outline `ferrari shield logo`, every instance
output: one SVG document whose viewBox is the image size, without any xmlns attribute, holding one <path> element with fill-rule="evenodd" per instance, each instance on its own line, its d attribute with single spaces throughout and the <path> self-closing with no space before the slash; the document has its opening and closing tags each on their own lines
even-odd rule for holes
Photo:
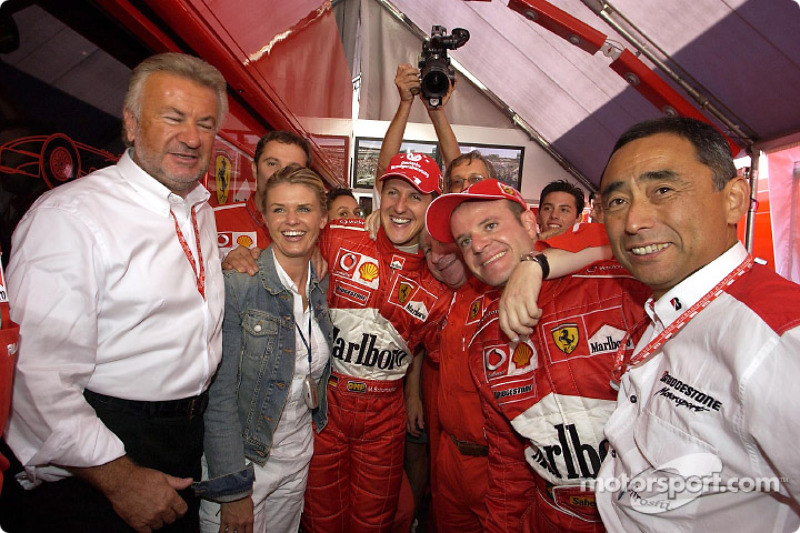
<svg viewBox="0 0 800 533">
<path fill-rule="evenodd" d="M 563 352 L 567 354 L 571 354 L 577 346 L 579 342 L 579 332 L 577 324 L 563 324 L 551 330 L 552 337 L 557 347 Z"/>
<path fill-rule="evenodd" d="M 476 320 L 479 316 L 481 311 L 481 302 L 479 298 L 472 303 L 470 307 L 468 321 L 472 321 Z"/>
<path fill-rule="evenodd" d="M 401 304 L 405 304 L 411 294 L 412 290 L 412 286 L 406 283 L 401 282 L 399 285 L 398 294 L 398 299 Z"/>
<path fill-rule="evenodd" d="M 231 173 L 231 160 L 226 154 L 218 154 L 215 159 L 215 175 L 217 199 L 219 204 L 223 204 L 227 203 L 229 192 Z"/>
</svg>

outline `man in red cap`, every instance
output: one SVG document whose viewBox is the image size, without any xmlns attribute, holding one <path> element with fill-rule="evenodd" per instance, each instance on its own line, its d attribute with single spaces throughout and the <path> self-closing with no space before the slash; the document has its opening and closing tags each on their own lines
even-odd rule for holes
<svg viewBox="0 0 800 533">
<path fill-rule="evenodd" d="M 571 275 L 565 275 L 589 256 L 608 257 L 607 240 L 601 225 L 585 225 L 543 244 L 536 241 L 536 219 L 519 192 L 495 180 L 484 180 L 457 194 L 446 195 L 433 202 L 427 213 L 427 226 L 433 237 L 443 242 L 455 242 L 474 276 L 497 289 L 484 295 L 483 319 L 470 345 L 470 367 L 481 394 L 489 448 L 489 515 L 505 516 L 505 527 L 518 529 L 525 505 L 534 502 L 525 526 L 534 531 L 603 531 L 592 492 L 580 489 L 580 481 L 595 477 L 605 453 L 602 428 L 615 403 L 616 393 L 609 385 L 616 348 L 630 349 L 633 345 L 622 341 L 626 333 L 638 322 L 647 291 L 614 261 L 597 261 Z M 511 341 L 499 329 L 496 309 L 502 289 L 521 260 L 538 263 L 544 279 L 564 277 L 544 284 L 538 302 L 543 314 L 531 338 Z M 546 257 L 535 249 L 552 245 Z M 509 419 L 515 431 L 505 425 Z M 532 470 L 523 465 L 526 458 Z"/>
<path fill-rule="evenodd" d="M 376 241 L 371 240 L 361 221 L 337 221 L 323 232 L 319 246 L 329 265 L 329 300 L 335 335 L 328 395 L 328 426 L 315 438 L 315 449 L 310 469 L 303 523 L 304 530 L 314 532 L 383 531 L 390 526 L 396 509 L 402 473 L 406 423 L 402 384 L 415 348 L 429 331 L 428 326 L 441 320 L 449 305 L 451 294 L 447 287 L 433 278 L 425 266 L 418 242 L 427 207 L 439 192 L 440 171 L 434 160 L 422 154 L 406 153 L 394 156 L 381 179 L 381 224 Z"/>
</svg>

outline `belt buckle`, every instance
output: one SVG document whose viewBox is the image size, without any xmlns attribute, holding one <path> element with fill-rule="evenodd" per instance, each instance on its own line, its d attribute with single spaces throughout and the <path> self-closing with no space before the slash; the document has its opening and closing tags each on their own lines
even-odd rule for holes
<svg viewBox="0 0 800 533">
<path fill-rule="evenodd" d="M 202 415 L 205 409 L 207 402 L 208 395 L 205 392 L 200 395 L 196 397 L 191 399 L 188 411 L 188 415 L 189 419 Z"/>
</svg>

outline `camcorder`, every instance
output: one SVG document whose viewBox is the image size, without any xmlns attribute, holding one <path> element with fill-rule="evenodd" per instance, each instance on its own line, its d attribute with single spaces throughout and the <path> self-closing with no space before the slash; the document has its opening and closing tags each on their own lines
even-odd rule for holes
<svg viewBox="0 0 800 533">
<path fill-rule="evenodd" d="M 454 50 L 464 45 L 471 38 L 468 30 L 461 28 L 454 28 L 451 35 L 447 35 L 447 29 L 443 26 L 433 25 L 430 38 L 424 41 L 418 65 L 420 70 L 421 92 L 422 96 L 432 108 L 439 107 L 451 84 L 455 83 L 455 75 L 446 50 Z"/>
</svg>

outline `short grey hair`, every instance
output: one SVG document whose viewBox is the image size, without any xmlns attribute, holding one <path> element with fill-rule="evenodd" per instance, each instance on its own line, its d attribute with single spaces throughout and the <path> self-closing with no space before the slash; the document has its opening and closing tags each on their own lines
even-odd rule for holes
<svg viewBox="0 0 800 533">
<path fill-rule="evenodd" d="M 218 105 L 217 128 L 219 128 L 228 110 L 227 85 L 224 78 L 217 68 L 196 57 L 180 53 L 164 53 L 149 57 L 135 67 L 130 78 L 127 92 L 124 101 L 123 108 L 131 112 L 138 121 L 141 117 L 142 105 L 142 93 L 146 81 L 153 73 L 164 72 L 179 76 L 214 90 L 216 94 Z"/>
</svg>

